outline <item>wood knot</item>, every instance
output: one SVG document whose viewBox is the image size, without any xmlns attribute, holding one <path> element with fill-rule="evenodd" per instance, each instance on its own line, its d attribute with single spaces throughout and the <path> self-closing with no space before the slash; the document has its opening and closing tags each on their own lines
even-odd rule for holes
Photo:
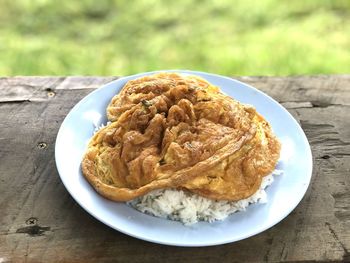
<svg viewBox="0 0 350 263">
<path fill-rule="evenodd" d="M 56 93 L 50 88 L 46 88 L 45 91 L 47 91 L 47 96 L 50 97 L 54 97 Z"/>
<path fill-rule="evenodd" d="M 47 96 L 50 97 L 54 97 L 55 96 L 55 92 L 51 91 L 47 93 Z"/>
<path fill-rule="evenodd" d="M 34 217 L 30 217 L 30 218 L 26 220 L 26 224 L 29 225 L 33 225 L 37 223 L 38 219 Z"/>
<path fill-rule="evenodd" d="M 321 156 L 321 159 L 329 159 L 331 157 L 328 155 L 325 155 Z"/>
<path fill-rule="evenodd" d="M 45 142 L 41 142 L 37 144 L 37 146 L 39 149 L 43 149 L 47 148 L 47 144 Z"/>
</svg>

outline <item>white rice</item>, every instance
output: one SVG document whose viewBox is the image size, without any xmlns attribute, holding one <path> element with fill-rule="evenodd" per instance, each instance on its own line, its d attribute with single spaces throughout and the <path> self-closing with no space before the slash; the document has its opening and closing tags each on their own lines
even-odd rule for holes
<svg viewBox="0 0 350 263">
<path fill-rule="evenodd" d="M 158 217 L 165 218 L 172 220 L 179 221 L 186 225 L 190 225 L 202 221 L 212 222 L 225 219 L 230 214 L 240 211 L 245 211 L 250 204 L 257 203 L 267 203 L 267 195 L 265 189 L 268 186 L 273 183 L 273 175 L 278 175 L 283 172 L 279 170 L 275 170 L 273 173 L 263 178 L 261 185 L 258 191 L 249 198 L 237 201 L 217 201 L 202 197 L 196 194 L 180 190 L 170 189 L 156 190 L 149 193 L 148 194 L 128 202 L 129 205 L 142 212 L 148 214 Z"/>
<path fill-rule="evenodd" d="M 101 129 L 109 125 L 110 124 L 112 123 L 109 121 L 105 124 L 101 123 L 100 125 L 94 124 L 94 134 L 100 130 Z"/>
</svg>

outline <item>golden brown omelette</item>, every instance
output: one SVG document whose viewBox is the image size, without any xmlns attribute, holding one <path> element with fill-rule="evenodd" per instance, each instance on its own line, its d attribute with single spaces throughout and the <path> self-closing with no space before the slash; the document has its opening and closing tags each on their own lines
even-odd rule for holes
<svg viewBox="0 0 350 263">
<path fill-rule="evenodd" d="M 100 130 L 92 137 L 82 163 L 83 174 L 93 187 L 104 197 L 117 201 L 128 201 L 156 189 L 173 188 L 186 190 L 211 199 L 235 201 L 249 197 L 257 191 L 260 186 L 262 178 L 273 171 L 279 158 L 280 144 L 272 132 L 269 123 L 250 106 L 242 104 L 220 92 L 219 88 L 198 77 L 181 75 L 173 73 L 159 73 L 129 81 L 117 95 L 113 97 L 107 109 L 107 116 L 112 123 Z"/>
</svg>

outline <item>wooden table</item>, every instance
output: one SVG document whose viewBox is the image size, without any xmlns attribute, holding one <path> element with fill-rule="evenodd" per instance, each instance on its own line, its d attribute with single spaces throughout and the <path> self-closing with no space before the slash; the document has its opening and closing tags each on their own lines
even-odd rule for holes
<svg viewBox="0 0 350 263">
<path fill-rule="evenodd" d="M 314 162 L 314 170 L 311 184 L 304 198 L 296 209 L 284 220 L 272 228 L 260 234 L 242 241 L 224 245 L 200 248 L 188 248 L 174 247 L 150 243 L 127 236 L 104 225 L 84 211 L 72 198 L 62 184 L 55 166 L 54 147 L 57 132 L 68 111 L 83 97 L 101 85 L 117 78 L 115 77 L 22 77 L 0 78 L 0 262 L 103 262 L 213 262 L 308 261 L 350 261 L 350 75 L 337 76 L 293 77 L 238 77 L 238 79 L 254 86 L 272 96 L 291 112 L 304 129 L 312 147 Z"/>
</svg>

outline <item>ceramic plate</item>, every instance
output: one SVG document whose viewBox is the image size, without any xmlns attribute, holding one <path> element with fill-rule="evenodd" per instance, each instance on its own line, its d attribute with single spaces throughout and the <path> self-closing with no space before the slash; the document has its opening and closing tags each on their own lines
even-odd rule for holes
<svg viewBox="0 0 350 263">
<path fill-rule="evenodd" d="M 310 182 L 312 171 L 312 157 L 308 141 L 304 133 L 294 118 L 278 103 L 270 97 L 254 88 L 238 81 L 222 76 L 200 72 L 176 70 L 180 73 L 197 75 L 218 86 L 228 95 L 242 102 L 253 105 L 270 123 L 275 133 L 282 143 L 281 158 L 277 168 L 283 170 L 283 174 L 275 177 L 274 183 L 266 189 L 268 200 L 267 204 L 254 204 L 248 207 L 246 211 L 233 214 L 224 220 L 212 223 L 202 222 L 189 226 L 185 226 L 181 223 L 159 218 L 144 214 L 124 204 L 110 201 L 97 194 L 87 181 L 83 177 L 81 169 L 81 161 L 89 140 L 93 134 L 95 127 L 106 123 L 106 108 L 113 96 L 118 93 L 127 81 L 156 72 L 150 72 L 121 78 L 94 91 L 81 100 L 69 113 L 63 122 L 57 135 L 55 153 L 57 167 L 62 181 L 69 192 L 73 197 L 83 208 L 97 219 L 116 230 L 137 238 L 157 243 L 179 246 L 205 246 L 222 244 L 241 240 L 259 233 L 271 227 L 283 219 L 296 207 L 303 197 Z"/>
</svg>

